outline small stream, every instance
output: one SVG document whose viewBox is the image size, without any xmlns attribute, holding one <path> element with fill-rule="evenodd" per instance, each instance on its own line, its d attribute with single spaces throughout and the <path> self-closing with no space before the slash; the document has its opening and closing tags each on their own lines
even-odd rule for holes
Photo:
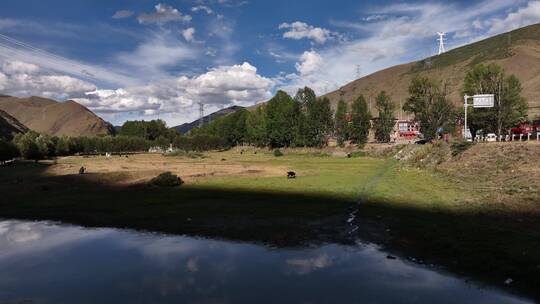
<svg viewBox="0 0 540 304">
<path fill-rule="evenodd" d="M 359 243 L 353 246 L 332 244 L 303 248 L 270 248 L 266 246 L 180 236 L 174 236 L 114 229 L 92 229 L 42 222 L 6 220 L 0 222 L 0 303 L 438 303 L 529 303 L 529 301 L 494 289 L 483 288 L 432 268 L 389 256 L 375 245 Z"/>
</svg>

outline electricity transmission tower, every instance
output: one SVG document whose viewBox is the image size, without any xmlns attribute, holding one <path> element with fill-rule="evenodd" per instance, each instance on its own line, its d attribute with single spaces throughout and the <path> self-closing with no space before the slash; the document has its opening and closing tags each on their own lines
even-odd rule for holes
<svg viewBox="0 0 540 304">
<path fill-rule="evenodd" d="M 202 127 L 204 122 L 204 104 L 201 102 L 199 102 L 199 127 Z"/>
<path fill-rule="evenodd" d="M 438 39 L 439 43 L 439 48 L 438 55 L 440 55 L 446 51 L 445 49 L 445 45 L 444 41 L 447 40 L 444 38 L 446 34 L 445 32 L 437 32 L 437 33 L 439 37 Z"/>
</svg>

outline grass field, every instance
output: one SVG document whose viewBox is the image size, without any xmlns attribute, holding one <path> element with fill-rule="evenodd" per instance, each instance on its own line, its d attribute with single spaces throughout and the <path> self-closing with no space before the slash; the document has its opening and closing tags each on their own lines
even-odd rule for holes
<svg viewBox="0 0 540 304">
<path fill-rule="evenodd" d="M 349 158 L 332 156 L 323 152 L 290 150 L 281 157 L 274 157 L 270 150 L 234 149 L 226 152 L 206 153 L 202 155 L 166 156 L 146 154 L 107 158 L 103 156 L 62 158 L 37 164 L 22 163 L 0 168 L 0 217 L 60 221 L 83 225 L 129 228 L 258 242 L 276 246 L 297 246 L 325 242 L 351 242 L 358 237 L 385 246 L 388 250 L 431 263 L 437 263 L 458 272 L 500 285 L 510 276 L 515 283 L 504 287 L 521 290 L 538 297 L 533 282 L 540 282 L 540 217 L 537 209 L 530 211 L 531 201 L 527 203 L 527 212 L 521 212 L 514 204 L 509 208 L 499 205 L 495 208 L 488 193 L 475 190 L 474 177 L 455 179 L 433 171 L 408 168 L 391 159 L 366 157 Z M 178 188 L 161 188 L 149 185 L 148 180 L 165 171 L 172 171 L 186 182 Z M 353 224 L 359 228 L 354 231 L 347 220 L 353 211 L 357 216 Z M 291 170 L 297 173 L 297 179 L 286 179 L 286 172 Z M 77 170 L 84 165 L 88 174 L 79 175 Z"/>
</svg>

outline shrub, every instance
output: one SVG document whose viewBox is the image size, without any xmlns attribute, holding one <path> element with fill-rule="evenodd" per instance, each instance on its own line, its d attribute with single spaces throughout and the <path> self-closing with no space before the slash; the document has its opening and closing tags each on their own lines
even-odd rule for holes
<svg viewBox="0 0 540 304">
<path fill-rule="evenodd" d="M 275 149 L 273 152 L 273 155 L 276 157 L 280 157 L 284 155 L 279 149 Z"/>
<path fill-rule="evenodd" d="M 368 156 L 366 155 L 368 154 L 364 151 L 355 151 L 349 154 L 351 158 L 364 157 Z"/>
<path fill-rule="evenodd" d="M 150 183 L 157 186 L 162 187 L 175 187 L 180 185 L 184 183 L 182 179 L 176 175 L 171 173 L 172 172 L 164 172 L 151 180 Z"/>
</svg>

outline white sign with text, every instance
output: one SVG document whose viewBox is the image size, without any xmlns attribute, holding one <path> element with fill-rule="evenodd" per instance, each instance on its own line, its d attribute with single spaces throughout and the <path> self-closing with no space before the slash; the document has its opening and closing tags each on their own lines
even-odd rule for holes
<svg viewBox="0 0 540 304">
<path fill-rule="evenodd" d="M 473 98 L 473 107 L 476 108 L 490 108 L 494 106 L 494 95 L 492 94 L 483 94 L 481 95 L 474 95 Z"/>
</svg>

